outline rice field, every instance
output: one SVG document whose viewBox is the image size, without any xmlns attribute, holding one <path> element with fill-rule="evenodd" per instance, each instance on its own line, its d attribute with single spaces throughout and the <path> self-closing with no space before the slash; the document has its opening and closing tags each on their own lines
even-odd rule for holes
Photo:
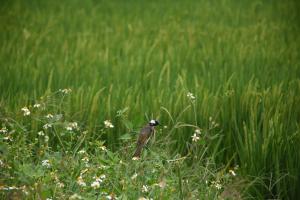
<svg viewBox="0 0 300 200">
<path fill-rule="evenodd" d="M 64 1 L 13 0 L 1 2 L 0 15 L 0 199 L 199 199 L 296 199 L 300 197 L 300 128 L 300 26 L 299 1 L 224 0 L 216 1 L 193 0 L 189 1 L 138 1 L 72 0 Z M 139 160 L 131 160 L 139 130 L 151 119 L 158 119 L 160 124 Z"/>
</svg>

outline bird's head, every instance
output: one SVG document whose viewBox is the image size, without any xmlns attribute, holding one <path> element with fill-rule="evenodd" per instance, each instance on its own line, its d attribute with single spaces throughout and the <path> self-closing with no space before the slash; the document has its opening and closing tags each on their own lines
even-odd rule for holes
<svg viewBox="0 0 300 200">
<path fill-rule="evenodd" d="M 149 123 L 150 126 L 155 126 L 159 125 L 159 121 L 155 120 L 152 119 Z"/>
</svg>

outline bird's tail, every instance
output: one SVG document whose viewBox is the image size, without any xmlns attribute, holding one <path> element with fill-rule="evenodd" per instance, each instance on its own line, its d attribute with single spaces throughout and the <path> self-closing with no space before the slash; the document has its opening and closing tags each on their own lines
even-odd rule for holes
<svg viewBox="0 0 300 200">
<path fill-rule="evenodd" d="M 142 151 L 143 145 L 138 145 L 134 154 L 133 157 L 138 157 L 139 159 L 140 156 Z"/>
</svg>

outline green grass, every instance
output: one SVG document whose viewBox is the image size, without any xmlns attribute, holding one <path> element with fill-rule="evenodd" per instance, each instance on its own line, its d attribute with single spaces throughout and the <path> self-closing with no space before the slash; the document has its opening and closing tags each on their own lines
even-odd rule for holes
<svg viewBox="0 0 300 200">
<path fill-rule="evenodd" d="M 264 199 L 268 198 L 295 199 L 299 196 L 300 178 L 300 154 L 298 150 L 300 143 L 299 123 L 300 115 L 300 35 L 300 17 L 298 12 L 300 4 L 295 1 L 236 1 L 232 0 L 216 1 L 126 1 L 28 1 L 15 0 L 2 3 L 0 10 L 0 125 L 7 128 L 9 133 L 1 134 L 0 150 L 3 163 L 1 172 L 0 187 L 26 185 L 29 192 L 27 198 L 66 198 L 75 193 L 82 194 L 87 200 L 102 196 L 89 186 L 82 190 L 76 183 L 77 177 L 85 167 L 76 151 L 85 149 L 90 159 L 90 170 L 86 175 L 87 183 L 91 184 L 93 175 L 106 174 L 105 187 L 101 187 L 101 192 L 113 193 L 124 199 L 136 199 L 142 195 L 158 199 L 190 199 L 219 198 L 227 193 L 233 194 L 237 192 L 246 198 Z M 133 162 L 130 158 L 134 148 L 137 131 L 151 118 L 159 118 L 162 124 L 141 161 Z M 45 143 L 38 134 L 46 122 L 55 126 L 47 130 L 49 141 Z M 77 122 L 80 129 L 70 134 L 65 128 L 68 122 Z M 51 171 L 64 181 L 65 187 L 57 190 Z M 200 139 L 196 144 L 190 140 L 196 128 L 203 129 Z M 228 170 L 240 165 L 237 177 L 228 176 Z M 41 160 L 49 159 L 53 164 L 49 170 L 41 166 Z M 104 129 L 103 120 L 112 120 L 114 129 Z M 33 112 L 25 118 L 21 110 L 25 105 Z M 150 193 L 141 193 L 141 185 L 151 185 Z M 72 94 L 64 95 L 57 90 L 71 87 Z M 31 106 L 38 102 L 45 105 L 45 110 L 35 109 Z M 220 181 L 224 187 L 220 190 L 216 190 L 212 181 Z M 166 180 L 167 186 L 159 189 L 153 184 Z M 110 171 L 97 170 L 100 164 L 108 164 Z M 49 112 L 60 119 L 49 121 L 45 117 Z M 136 171 L 143 175 L 134 181 L 130 178 Z M 190 91 L 197 97 L 193 102 L 186 96 Z M 108 152 L 99 152 L 99 144 L 108 147 Z M 0 190 L 1 195 L 7 197 L 12 191 Z M 168 162 L 183 157 L 180 161 Z M 6 140 L 7 134 L 13 141 Z M 150 169 L 157 169 L 152 175 Z"/>
</svg>

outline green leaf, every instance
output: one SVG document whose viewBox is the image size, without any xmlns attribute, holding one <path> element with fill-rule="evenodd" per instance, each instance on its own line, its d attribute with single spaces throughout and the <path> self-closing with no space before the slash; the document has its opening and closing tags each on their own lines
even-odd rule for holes
<svg viewBox="0 0 300 200">
<path fill-rule="evenodd" d="M 39 166 L 38 166 L 31 164 L 23 164 L 22 166 L 21 164 L 18 170 L 18 174 L 20 175 L 20 179 L 25 182 L 28 182 L 33 181 L 43 176 L 44 176 L 44 170 Z"/>
<path fill-rule="evenodd" d="M 129 121 L 127 120 L 123 120 L 123 122 L 124 124 L 127 129 L 132 130 L 133 128 L 133 124 Z"/>
<path fill-rule="evenodd" d="M 122 135 L 118 138 L 121 140 L 131 140 L 132 138 L 132 136 L 128 133 Z"/>
</svg>

